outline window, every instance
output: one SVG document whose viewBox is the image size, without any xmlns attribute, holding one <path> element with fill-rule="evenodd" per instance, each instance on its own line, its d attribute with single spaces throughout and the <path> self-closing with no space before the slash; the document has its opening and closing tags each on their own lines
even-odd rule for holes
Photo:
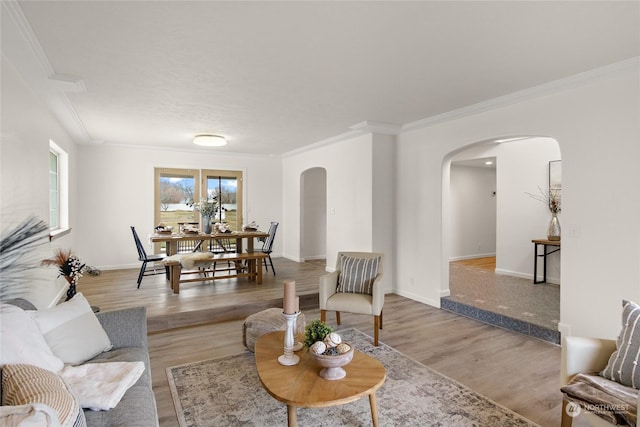
<svg viewBox="0 0 640 427">
<path fill-rule="evenodd" d="M 214 222 L 224 222 L 228 223 L 233 231 L 237 231 L 241 229 L 243 221 L 242 208 L 242 172 L 238 171 L 210 170 L 202 170 L 204 196 L 210 198 L 215 197 L 219 201 L 221 208 L 215 214 Z"/>
<path fill-rule="evenodd" d="M 155 225 L 162 223 L 166 226 L 173 226 L 177 231 L 180 223 L 199 223 L 200 219 L 198 213 L 193 210 L 188 204 L 195 200 L 199 200 L 200 187 L 199 186 L 199 171 L 186 169 L 155 168 Z"/>
<path fill-rule="evenodd" d="M 63 150 L 54 142 L 50 140 L 49 147 L 49 217 L 50 239 L 63 235 L 69 232 L 69 210 L 68 206 L 69 202 L 68 195 L 68 154 Z"/>
<path fill-rule="evenodd" d="M 155 168 L 155 175 L 154 220 L 156 225 L 162 223 L 166 226 L 173 226 L 175 231 L 180 231 L 180 224 L 190 223 L 197 224 L 202 230 L 201 215 L 188 204 L 191 202 L 198 202 L 202 198 L 218 197 L 222 208 L 216 212 L 215 222 L 225 222 L 229 224 L 232 230 L 240 230 L 242 226 L 242 172 L 238 171 L 208 170 L 161 168 Z M 164 250 L 164 244 L 156 244 L 155 251 L 160 252 Z"/>
</svg>

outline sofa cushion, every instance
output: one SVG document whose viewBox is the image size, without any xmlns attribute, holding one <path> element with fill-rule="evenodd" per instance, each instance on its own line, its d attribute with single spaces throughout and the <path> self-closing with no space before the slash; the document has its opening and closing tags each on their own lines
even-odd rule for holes
<svg viewBox="0 0 640 427">
<path fill-rule="evenodd" d="M 84 415 L 77 400 L 69 390 L 63 380 L 56 374 L 46 369 L 31 365 L 21 364 L 3 365 L 2 374 L 2 405 L 10 405 L 14 406 L 36 404 L 44 404 L 57 412 L 58 420 L 61 426 L 86 426 Z"/>
<path fill-rule="evenodd" d="M 27 312 L 16 306 L 8 304 L 0 303 L 0 366 L 8 364 L 27 364 L 36 366 L 58 373 L 63 367 L 63 361 L 52 352 L 36 323 Z"/>
<path fill-rule="evenodd" d="M 369 294 L 370 296 L 373 292 L 373 284 L 378 273 L 381 257 L 367 258 L 355 258 L 344 255 L 341 255 L 341 270 L 338 279 L 337 292 Z"/>
<path fill-rule="evenodd" d="M 622 320 L 622 329 L 616 343 L 617 349 L 610 357 L 606 367 L 600 374 L 603 377 L 635 389 L 640 389 L 640 366 L 638 366 L 640 359 L 640 306 L 633 302 L 627 301 L 623 301 Z"/>
<path fill-rule="evenodd" d="M 148 427 L 157 427 L 158 423 L 158 417 L 154 394 L 150 387 L 141 385 L 133 385 L 125 394 L 116 407 L 108 411 L 97 411 L 85 410 L 85 417 L 89 426 L 107 426 Z"/>
<path fill-rule="evenodd" d="M 78 293 L 72 299 L 51 308 L 30 312 L 39 327 L 51 349 L 64 363 L 75 365 L 82 363 L 111 348 L 111 342 L 82 293 Z"/>
</svg>

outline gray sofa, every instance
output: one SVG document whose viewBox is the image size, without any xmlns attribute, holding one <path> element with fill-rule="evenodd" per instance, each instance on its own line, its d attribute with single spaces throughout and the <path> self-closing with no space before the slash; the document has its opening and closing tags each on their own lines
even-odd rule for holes
<svg viewBox="0 0 640 427">
<path fill-rule="evenodd" d="M 108 411 L 98 411 L 84 410 L 87 426 L 128 426 L 135 427 L 158 426 L 158 418 L 155 398 L 152 390 L 150 360 L 147 345 L 147 327 L 146 310 L 143 306 L 135 308 L 96 313 L 113 346 L 112 350 L 100 354 L 88 362 L 92 363 L 125 361 L 129 362 L 140 361 L 144 362 L 146 369 L 139 379 L 125 394 L 116 407 Z M 33 305 L 24 299 L 16 299 L 8 302 L 27 310 L 36 309 Z"/>
</svg>

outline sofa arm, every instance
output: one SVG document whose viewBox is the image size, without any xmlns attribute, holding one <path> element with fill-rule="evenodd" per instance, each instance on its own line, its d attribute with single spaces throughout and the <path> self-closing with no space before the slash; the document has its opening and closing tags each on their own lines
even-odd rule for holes
<svg viewBox="0 0 640 427">
<path fill-rule="evenodd" d="M 336 291 L 339 273 L 339 271 L 334 271 L 334 272 L 321 276 L 319 280 L 319 308 L 326 311 L 326 302 Z"/>
<path fill-rule="evenodd" d="M 114 349 L 126 347 L 138 347 L 147 348 L 147 326 L 146 311 L 145 307 L 137 307 L 133 308 L 95 313 L 112 343 Z"/>
<path fill-rule="evenodd" d="M 570 336 L 563 339 L 563 343 L 561 351 L 561 385 L 567 385 L 572 376 L 578 373 L 594 372 L 598 372 L 605 368 L 608 361 L 611 355 L 616 349 L 616 340 L 578 337 L 574 337 Z"/>
</svg>

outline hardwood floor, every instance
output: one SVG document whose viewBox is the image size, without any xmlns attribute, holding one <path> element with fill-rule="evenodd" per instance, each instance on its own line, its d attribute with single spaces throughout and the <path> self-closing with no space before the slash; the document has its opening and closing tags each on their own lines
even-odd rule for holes
<svg viewBox="0 0 640 427">
<path fill-rule="evenodd" d="M 186 286 L 179 295 L 172 294 L 162 275 L 145 277 L 140 290 L 136 290 L 136 270 L 105 271 L 98 277 L 83 276 L 79 288 L 92 304 L 108 310 L 138 305 L 147 306 L 150 327 L 149 342 L 153 381 L 161 427 L 178 426 L 166 375 L 166 367 L 234 354 L 245 350 L 241 343 L 242 323 L 245 316 L 269 306 L 281 306 L 283 279 L 296 279 L 302 308 L 308 321 L 319 318 L 317 295 L 317 279 L 323 272 L 324 261 L 297 263 L 280 258 L 273 259 L 278 277 L 267 273 L 262 286 L 240 280 L 229 280 Z M 393 294 L 386 296 L 384 328 L 380 333 L 380 340 L 411 357 L 543 426 L 560 426 L 561 396 L 559 389 L 560 347 L 546 342 L 488 325 Z M 342 313 L 342 328 L 355 327 L 372 336 L 373 319 L 367 316 Z M 329 312 L 328 323 L 335 325 L 335 316 Z M 200 324 L 189 325 L 191 319 Z"/>
</svg>

